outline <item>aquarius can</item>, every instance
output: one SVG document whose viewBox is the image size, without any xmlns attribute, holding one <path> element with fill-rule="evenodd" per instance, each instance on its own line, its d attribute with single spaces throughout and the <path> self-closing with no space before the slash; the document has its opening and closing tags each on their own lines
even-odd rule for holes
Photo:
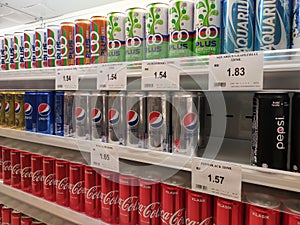
<svg viewBox="0 0 300 225">
<path fill-rule="evenodd" d="M 74 137 L 75 135 L 75 120 L 73 111 L 75 108 L 74 103 L 74 99 L 75 93 L 73 92 L 65 92 L 64 95 L 64 101 L 63 99 L 64 104 L 63 108 L 64 116 L 64 120 L 63 118 L 64 124 L 64 136 L 70 137 Z"/>
<path fill-rule="evenodd" d="M 16 92 L 15 95 L 15 104 L 14 108 L 15 112 L 15 128 L 20 130 L 24 130 L 25 128 L 25 121 L 24 104 L 24 96 L 25 92 Z"/>
<path fill-rule="evenodd" d="M 36 28 L 35 33 L 35 45 L 36 59 L 35 66 L 36 68 L 40 68 L 47 67 L 48 63 L 47 59 L 48 55 L 47 42 L 47 30 L 44 28 Z"/>
<path fill-rule="evenodd" d="M 168 13 L 169 5 L 162 3 L 152 3 L 147 6 L 146 19 L 146 59 L 151 59 L 168 58 L 168 43 L 169 39 L 168 26 Z"/>
<path fill-rule="evenodd" d="M 1 70 L 6 70 L 6 61 L 7 55 L 5 49 L 5 43 L 4 36 L 0 36 L 0 43 L 1 59 Z"/>
<path fill-rule="evenodd" d="M 55 92 L 54 97 L 54 134 L 58 136 L 64 136 L 64 99 L 65 93 L 63 92 Z"/>
<path fill-rule="evenodd" d="M 6 93 L 2 92 L 0 94 L 0 126 L 3 126 L 5 122 L 5 94 Z"/>
<path fill-rule="evenodd" d="M 90 26 L 90 34 L 91 54 L 91 63 L 94 64 L 103 63 L 107 62 L 107 18 L 104 16 L 94 16 L 90 18 L 91 23 Z"/>
<path fill-rule="evenodd" d="M 221 1 L 209 0 L 210 1 L 198 0 L 194 4 L 194 27 L 195 37 L 193 45 L 193 49 L 194 55 L 199 56 L 206 55 L 219 54 L 221 49 Z"/>
<path fill-rule="evenodd" d="M 14 60 L 15 56 L 14 47 L 14 35 L 12 34 L 6 34 L 5 37 L 5 46 L 7 46 L 8 52 L 8 59 L 9 69 L 15 69 L 15 65 Z"/>
<path fill-rule="evenodd" d="M 81 65 L 90 64 L 91 56 L 91 50 L 90 31 L 90 20 L 84 19 L 79 19 L 75 21 L 75 57 L 76 65 Z"/>
<path fill-rule="evenodd" d="M 125 26 L 126 16 L 124 13 L 118 12 L 112 12 L 107 15 L 108 20 L 107 23 L 107 28 L 108 48 L 108 62 L 121 62 L 125 61 L 125 44 L 126 40 L 125 33 Z"/>
<path fill-rule="evenodd" d="M 142 8 L 130 8 L 126 10 L 126 25 L 125 23 L 126 31 L 126 61 L 139 61 L 144 59 L 145 53 L 144 49 L 145 47 L 145 20 L 146 10 Z"/>
<path fill-rule="evenodd" d="M 14 109 L 15 103 L 15 97 L 14 92 L 7 92 L 5 95 L 5 122 L 4 124 L 6 127 L 13 128 L 15 123 L 15 113 Z"/>
<path fill-rule="evenodd" d="M 24 57 L 25 69 L 29 69 L 33 68 L 35 61 L 35 47 L 34 45 L 35 31 L 31 30 L 25 30 L 24 33 Z"/>
<path fill-rule="evenodd" d="M 61 52 L 60 33 L 60 27 L 56 25 L 49 25 L 47 28 L 47 55 L 48 67 L 51 67 L 60 66 L 61 60 Z"/>
<path fill-rule="evenodd" d="M 194 6 L 194 1 L 190 0 L 171 0 L 169 7 L 169 32 L 170 36 L 169 49 L 169 58 L 183 57 L 192 56 L 193 50 L 194 28 L 193 29 Z"/>
<path fill-rule="evenodd" d="M 75 49 L 74 32 L 75 24 L 71 22 L 64 22 L 60 24 L 61 34 L 60 40 L 61 44 L 61 66 L 68 66 L 75 65 Z"/>
<path fill-rule="evenodd" d="M 24 33 L 22 32 L 18 32 L 14 33 L 14 45 L 15 57 L 14 62 L 15 60 L 15 69 L 23 69 L 25 68 L 24 59 Z"/>
</svg>

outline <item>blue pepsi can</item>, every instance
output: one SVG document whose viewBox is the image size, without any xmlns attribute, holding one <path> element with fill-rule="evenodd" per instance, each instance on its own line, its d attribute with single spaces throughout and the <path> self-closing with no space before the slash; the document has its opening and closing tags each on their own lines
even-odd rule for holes
<svg viewBox="0 0 300 225">
<path fill-rule="evenodd" d="M 26 131 L 35 132 L 37 131 L 37 93 L 35 92 L 25 92 L 24 97 L 24 105 L 25 123 Z"/>
<path fill-rule="evenodd" d="M 254 45 L 254 0 L 223 0 L 223 16 L 222 29 L 223 33 L 222 38 L 222 52 L 223 54 L 244 52 L 253 51 Z"/>
<path fill-rule="evenodd" d="M 291 20 L 292 0 L 256 0 L 256 27 L 255 36 L 255 50 L 268 50 L 289 49 L 291 40 Z"/>
<path fill-rule="evenodd" d="M 54 101 L 54 134 L 58 136 L 64 136 L 64 92 L 55 92 Z"/>
<path fill-rule="evenodd" d="M 36 100 L 37 106 L 37 132 L 47 134 L 53 134 L 54 132 L 54 105 L 54 97 L 53 92 L 37 92 Z"/>
</svg>

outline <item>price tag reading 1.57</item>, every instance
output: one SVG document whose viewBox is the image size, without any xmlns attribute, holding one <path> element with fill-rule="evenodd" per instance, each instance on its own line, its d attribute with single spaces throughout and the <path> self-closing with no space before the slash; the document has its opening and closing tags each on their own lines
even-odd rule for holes
<svg viewBox="0 0 300 225">
<path fill-rule="evenodd" d="M 78 72 L 76 68 L 57 68 L 56 71 L 56 90 L 78 90 Z"/>
</svg>

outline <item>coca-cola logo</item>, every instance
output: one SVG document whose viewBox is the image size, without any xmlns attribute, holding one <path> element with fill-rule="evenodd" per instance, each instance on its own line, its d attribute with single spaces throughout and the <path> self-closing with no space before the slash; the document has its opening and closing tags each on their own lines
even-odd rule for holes
<svg viewBox="0 0 300 225">
<path fill-rule="evenodd" d="M 12 168 L 12 174 L 16 175 L 21 174 L 20 164 L 15 164 Z"/>
<path fill-rule="evenodd" d="M 42 170 L 38 170 L 32 173 L 32 182 L 43 182 L 43 171 Z"/>
<path fill-rule="evenodd" d="M 191 220 L 190 218 L 186 218 L 186 225 L 212 225 L 212 217 L 209 217 L 205 219 L 204 220 L 199 222 Z"/>
<path fill-rule="evenodd" d="M 109 205 L 113 205 L 118 204 L 119 200 L 118 190 L 113 190 L 115 191 L 108 192 L 107 194 L 101 193 L 101 197 L 100 195 L 101 201 L 104 203 L 102 204 Z"/>
<path fill-rule="evenodd" d="M 77 182 L 75 185 L 70 185 L 71 190 L 71 194 L 75 195 L 79 195 L 84 193 L 84 182 L 82 181 Z"/>
<path fill-rule="evenodd" d="M 56 180 L 56 182 L 58 190 L 68 190 L 69 188 L 69 177 L 66 177 L 60 180 Z"/>
<path fill-rule="evenodd" d="M 155 202 L 150 204 L 146 206 L 145 206 L 141 204 L 139 204 L 139 213 L 142 217 L 147 218 L 151 218 L 149 219 L 156 218 L 160 217 L 160 204 L 159 202 Z"/>
<path fill-rule="evenodd" d="M 44 185 L 47 186 L 54 186 L 55 184 L 55 174 L 50 174 L 46 176 L 44 176 Z"/>
<path fill-rule="evenodd" d="M 8 161 L 4 161 L 3 164 L 3 171 L 11 171 L 11 161 L 10 160 Z"/>
<path fill-rule="evenodd" d="M 130 212 L 133 211 L 137 211 L 138 209 L 138 196 L 131 196 L 124 200 L 122 199 L 119 200 L 119 206 L 122 211 L 126 211 Z"/>
<path fill-rule="evenodd" d="M 30 178 L 31 176 L 31 167 L 23 167 L 25 168 L 21 169 L 21 177 L 24 178 Z"/>
<path fill-rule="evenodd" d="M 94 199 L 92 200 L 96 199 L 100 199 L 101 196 L 101 192 L 99 191 L 97 193 L 97 189 L 99 190 L 100 188 L 100 186 L 92 186 L 94 187 L 89 188 L 86 193 L 86 198 L 89 199 Z"/>
<path fill-rule="evenodd" d="M 164 224 L 173 225 L 181 225 L 185 224 L 184 217 L 184 208 L 180 209 L 173 214 L 174 213 L 167 212 L 163 210 L 161 212 L 161 220 Z"/>
</svg>

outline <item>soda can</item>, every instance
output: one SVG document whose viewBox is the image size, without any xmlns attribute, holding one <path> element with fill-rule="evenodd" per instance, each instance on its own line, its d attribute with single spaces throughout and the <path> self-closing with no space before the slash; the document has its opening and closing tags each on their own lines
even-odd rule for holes
<svg viewBox="0 0 300 225">
<path fill-rule="evenodd" d="M 63 109 L 64 115 L 64 136 L 69 137 L 74 137 L 75 135 L 75 120 L 73 111 L 74 105 L 74 99 L 75 93 L 73 92 L 65 92 L 64 95 L 64 105 Z"/>
<path fill-rule="evenodd" d="M 31 155 L 33 155 L 29 152 L 21 152 L 20 155 L 20 159 L 21 177 L 21 187 L 22 191 L 30 193 L 32 192 L 31 183 L 32 178 L 31 173 Z"/>
<path fill-rule="evenodd" d="M 125 110 L 126 104 L 125 93 L 121 92 L 109 92 L 108 99 L 108 129 L 109 127 L 108 137 L 109 143 L 114 143 L 122 145 L 126 144 L 125 143 L 126 137 L 126 133 Z"/>
<path fill-rule="evenodd" d="M 61 62 L 61 46 L 60 37 L 61 35 L 60 30 L 60 26 L 56 25 L 50 25 L 48 26 L 47 27 L 47 55 L 48 67 L 53 67 L 60 66 Z"/>
<path fill-rule="evenodd" d="M 5 94 L 4 92 L 0 92 L 0 126 L 4 126 L 5 122 Z"/>
<path fill-rule="evenodd" d="M 100 171 L 95 169 L 91 167 L 86 166 L 85 169 L 85 174 L 85 192 L 85 214 L 91 217 L 96 218 L 100 218 L 101 216 L 101 207 L 100 203 L 101 191 L 101 178 Z"/>
<path fill-rule="evenodd" d="M 24 97 L 24 105 L 25 123 L 26 131 L 36 132 L 37 130 L 37 112 L 38 114 L 37 105 L 37 93 L 35 92 L 25 92 Z"/>
<path fill-rule="evenodd" d="M 106 63 L 107 61 L 107 20 L 106 16 L 94 16 L 90 18 L 91 23 L 90 26 L 90 31 L 91 57 L 91 64 Z"/>
<path fill-rule="evenodd" d="M 2 225 L 2 208 L 5 206 L 2 204 L 0 204 L 0 222 Z"/>
<path fill-rule="evenodd" d="M 15 97 L 14 92 L 6 92 L 5 95 L 5 127 L 13 128 L 15 124 Z"/>
<path fill-rule="evenodd" d="M 56 189 L 56 203 L 60 205 L 68 207 L 69 205 L 69 162 L 64 160 L 56 160 L 55 167 L 55 171 L 56 181 L 55 183 L 56 187 L 55 191 Z"/>
<path fill-rule="evenodd" d="M 75 59 L 76 65 L 83 65 L 90 64 L 91 56 L 91 49 L 90 30 L 90 20 L 84 19 L 78 19 L 76 20 L 75 21 Z"/>
<path fill-rule="evenodd" d="M 55 200 L 55 163 L 56 159 L 54 158 L 48 157 L 44 157 L 43 160 L 43 187 L 44 199 L 48 200 L 49 201 L 55 202 L 56 198 Z"/>
<path fill-rule="evenodd" d="M 6 147 L 2 147 L 2 171 L 3 183 L 7 185 L 11 185 L 11 159 L 10 155 L 11 149 Z"/>
<path fill-rule="evenodd" d="M 158 151 L 169 152 L 170 150 L 171 118 L 170 120 L 171 114 L 171 110 L 170 97 L 168 93 L 154 92 L 149 92 L 147 99 L 147 113 L 148 143 L 147 145 L 149 149 Z"/>
<path fill-rule="evenodd" d="M 21 176 L 20 159 L 20 151 L 18 150 L 14 150 L 14 149 L 10 151 L 11 163 L 11 186 L 15 188 L 21 189 Z"/>
<path fill-rule="evenodd" d="M 223 54 L 244 52 L 253 51 L 254 45 L 254 28 L 255 24 L 254 15 L 254 8 L 255 10 L 254 0 L 245 0 L 241 1 L 229 0 L 223 0 L 223 20 L 222 29 L 223 33 L 222 38 L 222 52 Z"/>
<path fill-rule="evenodd" d="M 49 134 L 53 134 L 53 130 L 54 124 L 53 120 L 54 118 L 54 99 L 53 92 L 37 92 L 36 100 L 37 110 L 38 111 L 37 118 L 37 132 L 42 133 Z"/>
<path fill-rule="evenodd" d="M 246 204 L 246 221 L 245 225 L 263 225 L 267 224 L 274 225 L 280 225 L 281 223 L 281 213 L 279 210 L 280 205 L 280 201 L 275 198 L 272 196 L 266 194 L 256 193 L 251 193 L 246 196 L 246 198 L 248 202 L 248 204 Z"/>
<path fill-rule="evenodd" d="M 194 30 L 193 26 L 194 8 L 194 0 L 171 0 L 169 7 L 169 16 L 168 18 L 169 22 L 168 24 L 170 37 L 169 48 L 169 58 L 183 57 L 192 56 L 193 52 Z"/>
<path fill-rule="evenodd" d="M 95 92 L 97 93 L 92 93 L 89 98 L 91 99 L 89 100 L 90 106 L 90 111 L 89 116 L 90 116 L 89 120 L 91 124 L 91 139 L 93 140 L 97 140 L 103 142 L 107 142 L 108 133 L 107 122 L 107 106 L 108 108 L 107 101 L 107 92 Z"/>
<path fill-rule="evenodd" d="M 61 66 L 70 66 L 75 65 L 75 49 L 74 32 L 75 26 L 73 22 L 64 22 L 60 24 L 61 34 Z"/>
<path fill-rule="evenodd" d="M 70 208 L 76 211 L 80 212 L 84 212 L 85 207 L 84 209 L 85 198 L 84 194 L 85 194 L 84 174 L 85 166 L 82 164 L 74 163 L 71 163 L 69 167 L 69 172 L 70 178 L 69 178 L 70 198 L 70 202 L 69 204 Z"/>
<path fill-rule="evenodd" d="M 21 219 L 21 225 L 32 225 L 32 218 L 25 215 L 23 215 Z"/>
<path fill-rule="evenodd" d="M 124 62 L 125 60 L 125 47 L 126 39 L 125 30 L 126 16 L 124 13 L 118 12 L 112 12 L 107 15 L 108 21 L 107 20 L 108 25 L 107 27 L 108 49 L 108 62 Z"/>
<path fill-rule="evenodd" d="M 47 38 L 47 29 L 43 28 L 36 28 L 35 31 L 35 46 L 36 58 L 35 67 L 38 68 L 48 67 L 48 62 L 47 57 L 48 57 Z"/>
<path fill-rule="evenodd" d="M 274 1 L 270 2 L 262 0 L 256 0 L 256 12 L 255 41 L 255 46 L 254 50 L 267 50 L 290 49 L 291 40 L 291 26 L 292 0 Z"/>
<path fill-rule="evenodd" d="M 196 0 L 194 4 L 194 28 L 195 36 L 193 46 L 193 51 L 196 56 L 220 54 L 221 46 L 221 22 L 222 10 L 221 12 L 222 5 L 221 1 L 217 1 L 211 0 L 207 1 L 201 0 Z"/>
<path fill-rule="evenodd" d="M 127 145 L 130 146 L 138 148 L 146 148 L 145 143 L 147 136 L 147 129 L 146 124 L 147 126 L 146 117 L 147 117 L 146 112 L 146 94 L 143 92 L 128 92 L 127 95 L 126 99 L 127 125 Z"/>
<path fill-rule="evenodd" d="M 30 69 L 34 67 L 36 57 L 35 54 L 35 45 L 34 41 L 35 37 L 35 31 L 31 30 L 25 30 L 24 33 L 24 57 L 25 69 Z"/>
<path fill-rule="evenodd" d="M 64 103 L 65 93 L 63 92 L 55 92 L 54 97 L 54 134 L 58 136 L 64 136 Z"/>
<path fill-rule="evenodd" d="M 10 68 L 10 43 L 9 43 L 11 39 L 10 38 L 11 35 L 9 34 L 5 34 L 3 38 L 2 48 L 3 50 L 2 55 L 3 53 L 2 58 L 3 62 L 2 63 L 2 70 L 9 70 Z"/>
<path fill-rule="evenodd" d="M 146 16 L 146 59 L 153 59 L 168 58 L 168 44 L 169 40 L 168 23 L 168 12 L 169 8 L 168 4 L 160 3 L 152 3 L 147 6 L 146 11 L 147 9 Z"/>
<path fill-rule="evenodd" d="M 100 197 L 101 202 L 101 220 L 106 223 L 113 224 L 119 224 L 119 191 L 118 178 L 118 174 L 114 172 L 101 170 L 101 199 Z"/>
<path fill-rule="evenodd" d="M 31 159 L 31 170 L 32 178 L 31 182 L 32 188 L 32 194 L 38 197 L 43 197 L 43 156 L 34 154 L 32 154 Z"/>
<path fill-rule="evenodd" d="M 11 225 L 20 225 L 21 223 L 21 221 L 22 213 L 18 211 L 15 210 L 11 212 Z"/>
<path fill-rule="evenodd" d="M 285 211 L 286 211 L 283 215 L 283 224 L 286 225 L 299 225 L 300 223 L 300 203 L 299 199 L 289 199 L 285 201 L 284 202 Z"/>
<path fill-rule="evenodd" d="M 24 96 L 25 92 L 15 92 L 15 103 L 14 107 L 15 113 L 15 128 L 19 130 L 24 130 L 25 128 L 25 121 L 24 104 Z"/>
<path fill-rule="evenodd" d="M 294 172 L 300 172 L 300 153 L 298 150 L 298 149 L 300 145 L 300 140 L 299 142 L 297 133 L 299 132 L 300 126 L 300 116 L 298 112 L 299 109 L 300 111 L 300 93 L 296 92 L 293 97 L 292 100 L 292 111 L 291 116 L 292 114 L 291 131 L 291 143 L 290 170 Z"/>
<path fill-rule="evenodd" d="M 225 199 L 219 197 L 215 197 L 214 200 L 214 225 L 239 225 L 243 224 L 244 212 L 243 207 L 243 203 L 236 201 Z"/>
<path fill-rule="evenodd" d="M 3 146 L 0 146 L 0 180 L 3 180 L 3 176 L 2 169 L 3 165 L 2 156 L 2 150 Z M 1 214 L 0 217 L 1 219 Z M 0 211 L 1 213 L 1 209 Z"/>
<path fill-rule="evenodd" d="M 46 224 L 42 222 L 37 220 L 33 220 L 32 223 L 32 225 L 44 225 Z"/>
<path fill-rule="evenodd" d="M 24 53 L 24 33 L 22 32 L 15 32 L 14 35 L 14 42 L 15 60 L 14 58 L 15 65 L 15 69 L 23 69 L 25 68 Z"/>
<path fill-rule="evenodd" d="M 11 215 L 13 210 L 11 208 L 4 206 L 3 206 L 1 210 L 2 218 L 2 225 L 11 225 Z"/>
<path fill-rule="evenodd" d="M 211 196 L 207 194 L 196 192 L 189 189 L 186 189 L 185 196 L 186 194 L 185 200 L 186 214 L 185 223 L 188 224 L 198 224 L 213 225 L 213 221 L 212 202 L 212 196 Z"/>
<path fill-rule="evenodd" d="M 289 102 L 290 102 L 288 93 L 280 92 L 275 93 L 265 92 L 259 92 L 255 94 L 253 101 L 253 110 L 252 133 L 252 141 L 251 164 L 254 165 L 269 168 L 287 170 L 288 141 L 289 121 Z"/>
<path fill-rule="evenodd" d="M 5 70 L 9 69 L 7 67 L 6 61 L 9 60 L 7 49 L 7 46 L 5 49 L 5 41 L 4 36 L 0 36 L 0 43 L 1 59 L 1 70 Z"/>
<path fill-rule="evenodd" d="M 5 49 L 7 46 L 8 54 L 8 68 L 11 70 L 15 69 L 15 64 L 14 60 L 15 56 L 14 47 L 14 35 L 12 34 L 5 34 L 5 38 L 4 36 L 5 42 Z"/>
<path fill-rule="evenodd" d="M 75 100 L 74 98 L 75 104 L 75 116 L 76 120 L 75 137 L 79 139 L 91 140 L 90 139 L 90 135 L 91 131 L 90 130 L 91 128 L 89 122 L 89 118 L 88 116 L 90 112 L 89 111 L 89 99 L 90 93 L 77 92 L 75 95 Z"/>
<path fill-rule="evenodd" d="M 126 10 L 126 21 L 125 25 L 126 31 L 126 55 L 125 57 L 127 62 L 134 61 L 140 61 L 144 59 L 145 59 L 145 50 L 146 42 L 145 38 L 146 34 L 145 28 L 146 14 L 146 10 L 142 8 L 130 8 Z"/>
</svg>

